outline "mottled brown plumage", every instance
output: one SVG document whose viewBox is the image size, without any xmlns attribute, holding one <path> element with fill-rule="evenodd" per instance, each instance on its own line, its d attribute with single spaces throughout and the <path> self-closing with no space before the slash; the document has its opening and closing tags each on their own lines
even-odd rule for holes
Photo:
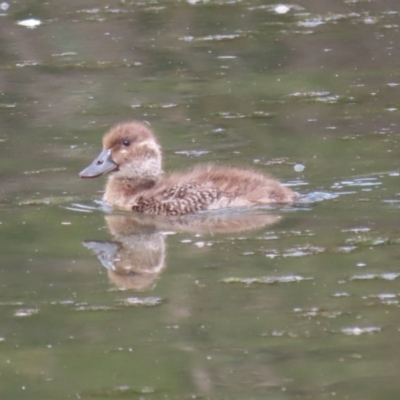
<svg viewBox="0 0 400 400">
<path fill-rule="evenodd" d="M 168 176 L 164 176 L 162 168 L 162 157 L 160 145 L 152 132 L 146 124 L 139 122 L 127 122 L 114 127 L 103 137 L 103 150 L 99 156 L 92 164 L 80 173 L 81 178 L 94 177 L 110 172 L 103 199 L 107 202 L 121 209 L 135 211 L 148 214 L 175 215 L 183 215 L 205 210 L 212 210 L 221 208 L 292 202 L 297 198 L 296 194 L 288 188 L 283 186 L 276 180 L 254 170 L 223 166 L 210 165 L 196 166 L 189 171 L 172 173 Z"/>
</svg>

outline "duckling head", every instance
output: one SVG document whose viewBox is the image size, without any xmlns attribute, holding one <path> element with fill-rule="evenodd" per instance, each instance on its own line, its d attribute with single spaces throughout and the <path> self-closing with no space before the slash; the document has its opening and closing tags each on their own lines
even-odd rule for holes
<svg viewBox="0 0 400 400">
<path fill-rule="evenodd" d="M 103 137 L 103 149 L 97 158 L 86 168 L 79 173 L 80 178 L 94 178 L 107 173 L 111 173 L 113 177 L 125 179 L 146 179 L 155 180 L 163 173 L 162 168 L 162 158 L 160 145 L 152 132 L 146 124 L 140 122 L 134 121 L 116 125 L 109 130 Z"/>
</svg>

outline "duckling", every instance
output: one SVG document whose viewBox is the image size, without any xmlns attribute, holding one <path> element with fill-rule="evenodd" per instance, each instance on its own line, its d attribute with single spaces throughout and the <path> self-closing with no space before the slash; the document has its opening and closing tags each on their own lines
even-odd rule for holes
<svg viewBox="0 0 400 400">
<path fill-rule="evenodd" d="M 172 215 L 183 215 L 206 210 L 213 210 L 222 208 L 287 203 L 292 202 L 299 196 L 290 189 L 282 185 L 276 180 L 268 176 L 250 169 L 244 169 L 226 166 L 206 165 L 196 166 L 186 172 L 175 172 L 165 177 L 162 166 L 162 153 L 160 144 L 147 124 L 135 121 L 115 125 L 103 136 L 103 149 L 98 157 L 78 175 L 82 178 L 94 178 L 107 173 L 110 173 L 102 200 L 120 209 L 147 214 Z"/>
</svg>

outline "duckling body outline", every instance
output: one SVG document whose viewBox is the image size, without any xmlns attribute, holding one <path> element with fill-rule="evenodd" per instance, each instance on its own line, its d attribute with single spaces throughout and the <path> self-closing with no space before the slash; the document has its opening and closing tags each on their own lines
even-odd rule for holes
<svg viewBox="0 0 400 400">
<path fill-rule="evenodd" d="M 269 176 L 253 170 L 227 166 L 219 166 L 211 164 L 197 165 L 185 172 L 173 172 L 165 177 L 162 168 L 162 157 L 161 148 L 154 134 L 146 124 L 136 121 L 115 125 L 103 136 L 103 150 L 97 158 L 78 175 L 82 178 L 94 178 L 109 172 L 108 179 L 103 197 L 104 201 L 120 209 L 148 214 L 171 215 L 183 215 L 201 211 L 232 207 L 290 203 L 297 199 L 298 195 Z"/>
</svg>

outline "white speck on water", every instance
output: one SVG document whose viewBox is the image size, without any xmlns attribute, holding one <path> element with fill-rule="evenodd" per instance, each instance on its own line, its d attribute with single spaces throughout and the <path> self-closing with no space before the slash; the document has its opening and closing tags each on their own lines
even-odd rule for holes
<svg viewBox="0 0 400 400">
<path fill-rule="evenodd" d="M 399 85 L 399 83 L 392 82 L 387 84 L 389 87 L 395 87 Z"/>
<path fill-rule="evenodd" d="M 289 10 L 290 12 L 290 7 L 286 5 L 281 4 L 277 5 L 274 9 L 274 11 L 278 14 L 284 14 L 288 12 Z"/>
<path fill-rule="evenodd" d="M 225 131 L 225 129 L 220 127 L 216 127 L 218 128 L 214 128 L 213 131 L 213 132 L 217 133 Z"/>
<path fill-rule="evenodd" d="M 366 265 L 367 264 L 363 262 L 359 262 L 355 265 L 358 267 L 365 267 Z"/>
<path fill-rule="evenodd" d="M 345 292 L 337 292 L 333 294 L 333 297 L 349 297 L 350 295 L 349 293 Z"/>
<path fill-rule="evenodd" d="M 10 6 L 8 3 L 4 2 L 3 1 L 0 5 L 0 9 L 4 11 L 8 10 L 8 9 Z"/>
<path fill-rule="evenodd" d="M 294 170 L 297 172 L 302 172 L 305 168 L 305 166 L 301 164 L 297 164 L 294 166 Z"/>
<path fill-rule="evenodd" d="M 36 19 L 25 19 L 27 20 L 22 20 L 17 22 L 18 25 L 26 27 L 30 29 L 36 28 L 37 26 L 41 25 L 41 21 Z"/>
<path fill-rule="evenodd" d="M 364 23 L 367 24 L 373 24 L 377 23 L 377 19 L 376 18 L 368 17 L 364 19 Z"/>
</svg>

